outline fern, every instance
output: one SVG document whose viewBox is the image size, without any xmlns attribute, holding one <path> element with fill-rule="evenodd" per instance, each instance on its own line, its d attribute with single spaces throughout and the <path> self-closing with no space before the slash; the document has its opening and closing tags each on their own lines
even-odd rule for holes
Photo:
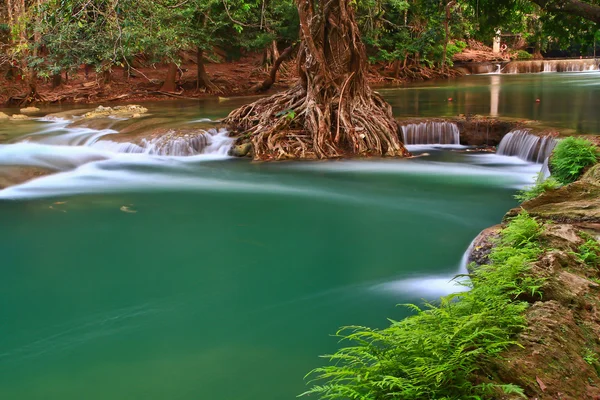
<svg viewBox="0 0 600 400">
<path fill-rule="evenodd" d="M 331 365 L 311 371 L 308 376 L 314 386 L 300 396 L 314 395 L 322 399 L 359 399 L 372 400 L 388 398 L 409 399 L 484 399 L 499 391 L 524 397 L 522 389 L 516 386 L 491 383 L 477 383 L 473 378 L 479 371 L 480 363 L 492 358 L 516 343 L 514 338 L 526 325 L 523 314 L 529 304 L 518 299 L 522 293 L 539 296 L 543 281 L 528 274 L 530 263 L 536 260 L 542 251 L 538 241 L 543 227 L 525 212 L 512 220 L 502 232 L 490 256 L 491 264 L 477 269 L 471 277 L 470 291 L 442 297 L 438 304 L 427 303 L 423 306 L 405 305 L 415 314 L 401 321 L 390 321 L 391 326 L 380 330 L 357 326 L 343 327 L 337 334 L 347 346 L 326 357 Z"/>
<path fill-rule="evenodd" d="M 585 169 L 585 168 L 598 162 L 598 150 L 595 145 L 586 139 L 570 137 L 560 141 L 554 149 L 550 162 L 552 174 L 561 184 L 568 184 L 577 180 Z"/>
</svg>

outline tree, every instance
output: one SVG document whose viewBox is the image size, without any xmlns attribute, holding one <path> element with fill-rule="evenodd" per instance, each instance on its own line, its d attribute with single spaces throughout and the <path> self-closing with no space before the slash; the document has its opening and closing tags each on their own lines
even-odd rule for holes
<svg viewBox="0 0 600 400">
<path fill-rule="evenodd" d="M 301 41 L 298 59 L 299 82 L 289 90 L 240 108 L 234 111 L 225 119 L 225 123 L 244 134 L 251 136 L 256 159 L 310 158 L 324 158 L 356 155 L 387 156 L 404 156 L 409 154 L 399 139 L 398 126 L 392 115 L 391 106 L 385 102 L 381 96 L 370 89 L 366 81 L 367 63 L 365 48 L 361 40 L 351 0 L 296 0 L 300 22 L 300 35 Z"/>
<path fill-rule="evenodd" d="M 554 13 L 565 13 L 586 19 L 600 24 L 600 5 L 578 0 L 529 0 L 536 4 L 546 11 Z"/>
</svg>

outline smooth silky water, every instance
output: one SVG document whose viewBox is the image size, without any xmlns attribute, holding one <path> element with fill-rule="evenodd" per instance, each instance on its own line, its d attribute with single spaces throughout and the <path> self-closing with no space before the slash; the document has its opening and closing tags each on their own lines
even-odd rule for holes
<svg viewBox="0 0 600 400">
<path fill-rule="evenodd" d="M 10 143 L 0 146 L 0 165 L 53 165 L 63 172 L 0 191 L 0 253 L 2 257 L 0 295 L 0 399 L 78 400 L 83 399 L 292 399 L 305 389 L 304 373 L 324 363 L 317 355 L 333 352 L 339 344 L 331 335 L 342 325 L 387 326 L 387 317 L 401 319 L 408 312 L 395 304 L 432 299 L 460 288 L 449 281 L 465 269 L 460 260 L 472 240 L 482 229 L 499 222 L 506 211 L 517 204 L 512 196 L 517 189 L 532 182 L 541 166 L 510 157 L 420 146 L 410 148 L 417 153 L 428 152 L 430 156 L 407 160 L 258 163 L 228 158 L 218 151 L 191 157 L 162 157 L 139 154 L 119 154 L 94 147 L 94 132 L 79 131 L 78 146 L 56 145 L 62 141 L 73 144 L 72 131 L 56 122 L 33 121 L 24 125 L 2 125 Z M 177 105 L 149 105 L 156 117 L 172 118 L 173 126 L 224 115 L 233 105 L 224 101 Z M 407 89 L 385 93 L 393 102 L 407 93 Z M 31 143 L 22 143 L 20 137 L 41 132 Z"/>
</svg>

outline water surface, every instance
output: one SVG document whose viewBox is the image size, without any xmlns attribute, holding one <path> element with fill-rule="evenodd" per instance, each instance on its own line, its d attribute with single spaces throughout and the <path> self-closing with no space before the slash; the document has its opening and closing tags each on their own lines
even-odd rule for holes
<svg viewBox="0 0 600 400">
<path fill-rule="evenodd" d="M 0 398 L 33 400 L 126 399 L 291 399 L 305 390 L 304 373 L 324 362 L 316 356 L 336 350 L 336 339 L 329 336 L 341 325 L 356 324 L 384 327 L 388 317 L 398 319 L 407 313 L 395 304 L 431 299 L 458 289 L 449 281 L 460 271 L 463 252 L 482 229 L 499 222 L 506 211 L 515 205 L 514 192 L 532 181 L 540 166 L 509 157 L 417 147 L 413 151 L 430 153 L 429 157 L 405 160 L 262 163 L 230 159 L 218 151 L 191 157 L 162 157 L 139 154 L 120 154 L 95 146 L 97 131 L 73 130 L 63 123 L 38 120 L 21 125 L 2 125 L 10 144 L 0 145 L 0 166 L 41 165 L 58 169 L 59 173 L 0 191 L 0 271 Z M 176 127 L 224 115 L 231 106 L 224 103 L 162 104 L 151 111 Z M 440 115 L 447 103 L 438 103 L 433 94 L 453 90 L 450 83 L 446 88 L 401 89 L 385 95 L 406 115 L 414 111 L 402 104 L 415 94 Z M 483 81 L 469 91 L 486 93 L 485 77 L 472 77 Z M 118 132 L 123 121 L 108 128 Z"/>
</svg>

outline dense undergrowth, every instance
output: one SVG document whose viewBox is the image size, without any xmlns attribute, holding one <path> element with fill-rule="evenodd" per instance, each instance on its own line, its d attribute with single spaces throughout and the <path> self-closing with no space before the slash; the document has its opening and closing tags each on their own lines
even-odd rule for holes
<svg viewBox="0 0 600 400">
<path fill-rule="evenodd" d="M 470 291 L 442 297 L 438 303 L 426 303 L 424 307 L 407 305 L 415 314 L 401 321 L 392 321 L 390 326 L 382 330 L 359 326 L 343 327 L 337 334 L 347 345 L 334 354 L 326 356 L 332 365 L 313 370 L 309 375 L 314 386 L 303 395 L 315 395 L 323 399 L 481 399 L 499 391 L 509 394 L 523 394 L 518 386 L 496 383 L 482 372 L 481 366 L 512 345 L 516 345 L 515 335 L 525 327 L 524 312 L 529 305 L 523 298 L 541 297 L 540 288 L 544 281 L 529 274 L 530 265 L 543 251 L 538 239 L 544 228 L 524 211 L 507 224 L 491 253 L 489 265 L 478 267 L 470 276 L 468 284 Z"/>
</svg>

